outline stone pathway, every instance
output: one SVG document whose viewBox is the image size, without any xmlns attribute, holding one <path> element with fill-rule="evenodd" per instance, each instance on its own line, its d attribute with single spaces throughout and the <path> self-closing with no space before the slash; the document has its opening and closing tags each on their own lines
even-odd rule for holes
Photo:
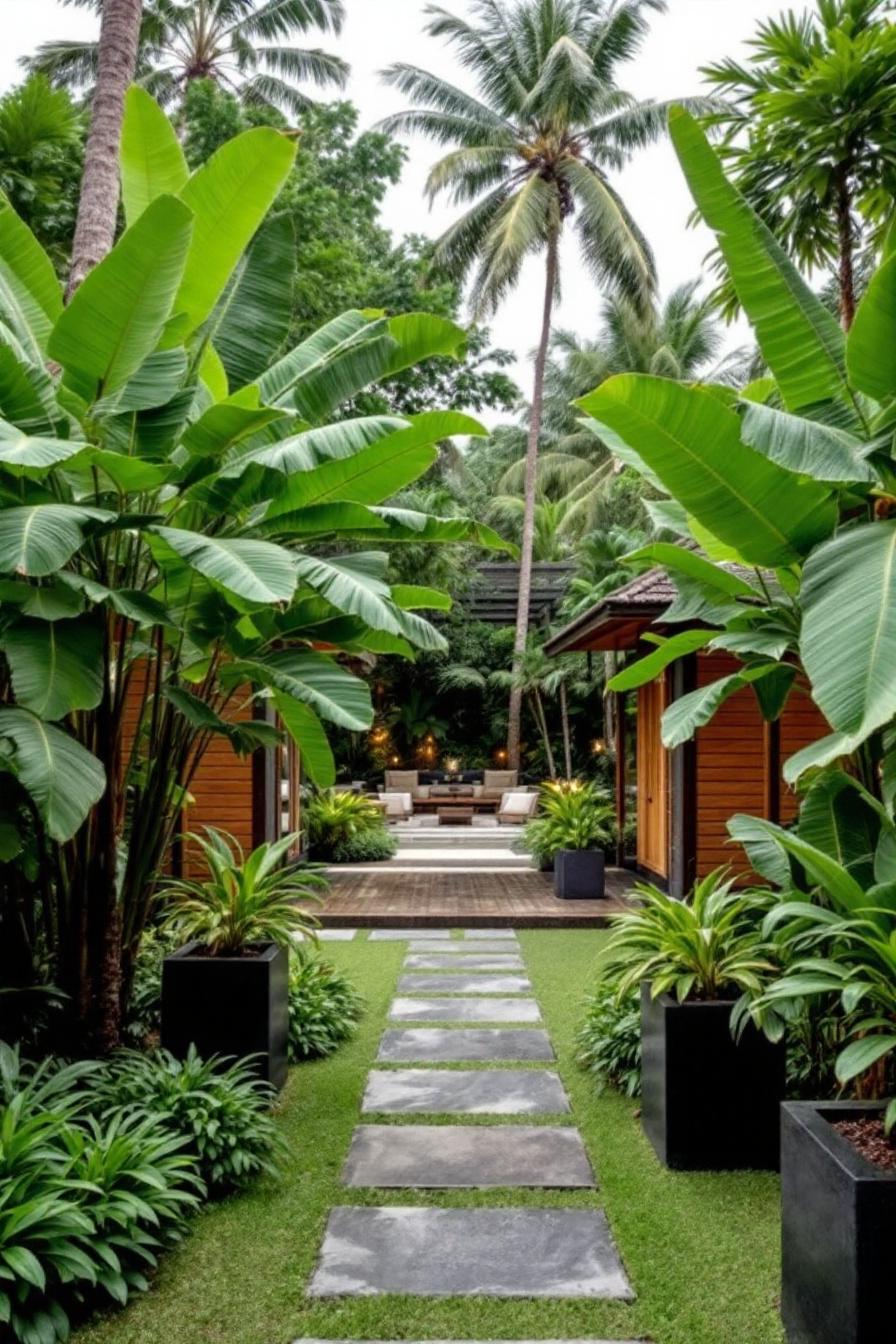
<svg viewBox="0 0 896 1344">
<path fill-rule="evenodd" d="M 594 1189 L 596 1181 L 578 1129 L 566 1122 L 571 1107 L 557 1072 L 549 1068 L 508 1069 L 501 1066 L 515 1062 L 549 1066 L 555 1056 L 545 1029 L 504 1024 L 542 1021 L 513 930 L 466 930 L 458 940 L 442 930 L 377 930 L 370 938 L 408 940 L 404 971 L 388 1017 L 394 1022 L 439 1022 L 439 1026 L 388 1026 L 361 1103 L 365 1121 L 356 1127 L 343 1173 L 347 1189 L 435 1190 Z M 340 1206 L 331 1210 L 319 1259 L 307 1292 L 313 1297 L 409 1294 L 422 1297 L 471 1296 L 632 1300 L 633 1295 L 602 1209 L 506 1206 L 496 1192 L 494 1207 Z M 494 1116 L 494 1124 L 444 1123 L 439 1116 Z M 431 1117 L 430 1123 L 375 1123 L 374 1116 Z M 539 1123 L 500 1123 L 506 1116 L 537 1116 Z M 430 1067 L 446 1063 L 478 1065 L 464 1070 Z"/>
</svg>

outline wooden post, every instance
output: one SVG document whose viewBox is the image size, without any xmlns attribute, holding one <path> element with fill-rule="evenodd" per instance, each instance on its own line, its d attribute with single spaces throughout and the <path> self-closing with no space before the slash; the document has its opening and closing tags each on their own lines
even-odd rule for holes
<svg viewBox="0 0 896 1344">
<path fill-rule="evenodd" d="M 615 692 L 613 698 L 615 721 L 615 736 L 616 748 L 615 771 L 617 836 L 617 849 L 616 858 L 618 867 L 623 867 L 625 862 L 625 843 L 624 834 L 627 818 L 627 774 L 626 761 L 627 741 L 625 711 L 625 693 Z"/>
</svg>

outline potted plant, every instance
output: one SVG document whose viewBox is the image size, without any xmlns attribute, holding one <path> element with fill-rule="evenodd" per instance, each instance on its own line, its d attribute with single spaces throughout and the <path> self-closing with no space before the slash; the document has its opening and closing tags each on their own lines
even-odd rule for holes
<svg viewBox="0 0 896 1344">
<path fill-rule="evenodd" d="M 542 791 L 541 815 L 526 827 L 524 841 L 537 856 L 543 869 L 547 863 L 553 863 L 555 895 L 560 899 L 601 899 L 605 890 L 605 857 L 603 847 L 612 837 L 614 810 L 606 794 L 591 782 L 563 781 L 545 785 Z"/>
<path fill-rule="evenodd" d="M 772 921 L 795 956 L 784 976 L 769 988 L 761 1002 L 795 1007 L 819 996 L 837 994 L 843 1011 L 846 1044 L 837 1057 L 835 1071 L 841 1087 L 857 1084 L 864 1100 L 787 1102 L 782 1113 L 782 1315 L 790 1344 L 870 1344 L 893 1336 L 892 1268 L 896 1231 L 896 1080 L 896 921 L 889 882 L 857 893 L 849 871 L 828 858 L 823 906 L 790 901 Z"/>
<path fill-rule="evenodd" d="M 191 833 L 184 838 L 187 847 L 202 854 L 208 870 L 205 878 L 173 880 L 160 894 L 163 927 L 174 928 L 186 943 L 162 962 L 161 1038 L 164 1048 L 183 1058 L 193 1044 L 201 1056 L 252 1057 L 253 1066 L 261 1077 L 279 1089 L 285 1081 L 287 1068 L 289 946 L 295 935 L 313 936 L 318 922 L 295 902 L 316 900 L 315 889 L 325 884 L 321 874 L 306 867 L 283 867 L 283 859 L 298 837 L 292 835 L 258 847 L 247 858 L 232 835 L 207 827 L 204 836 Z"/>
<path fill-rule="evenodd" d="M 761 994 L 766 978 L 776 970 L 761 935 L 761 921 L 773 899 L 769 892 L 735 889 L 732 877 L 719 869 L 697 883 L 688 901 L 678 901 L 648 883 L 636 885 L 637 907 L 613 917 L 605 967 L 621 998 L 636 986 L 641 986 L 642 1066 L 642 1126 L 659 1157 L 671 1169 L 777 1168 L 779 1152 L 779 1109 L 785 1089 L 785 1050 L 782 1042 L 769 1040 L 744 1013 L 736 1036 L 732 1030 L 732 1016 L 741 997 Z"/>
</svg>

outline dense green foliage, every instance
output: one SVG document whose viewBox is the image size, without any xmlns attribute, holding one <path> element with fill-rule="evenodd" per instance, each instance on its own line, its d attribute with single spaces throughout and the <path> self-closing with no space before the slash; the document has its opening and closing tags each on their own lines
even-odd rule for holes
<svg viewBox="0 0 896 1344">
<path fill-rule="evenodd" d="M 77 201 L 71 185 L 80 175 L 83 155 L 84 115 L 64 90 L 52 88 L 45 77 L 36 75 L 0 97 L 0 189 L 18 215 L 32 230 L 59 269 L 67 265 Z"/>
<path fill-rule="evenodd" d="M 298 947 L 291 960 L 289 984 L 289 1034 L 288 1043 L 290 1063 L 301 1063 L 309 1059 L 329 1056 L 353 1036 L 364 1009 L 364 1002 L 345 973 L 315 952 Z"/>
<path fill-rule="evenodd" d="M 153 1052 L 119 1051 L 91 1080 L 91 1108 L 105 1112 L 130 1111 L 164 1128 L 187 1154 L 209 1192 L 219 1196 L 244 1187 L 264 1172 L 272 1172 L 280 1146 L 271 1112 L 273 1092 L 244 1061 L 227 1062 L 216 1058 L 201 1059 L 192 1047 L 183 1061 L 161 1049 Z"/>
<path fill-rule="evenodd" d="M 539 808 L 540 815 L 525 825 L 522 844 L 540 861 L 552 861 L 560 851 L 600 849 L 613 839 L 615 814 L 610 796 L 595 783 L 575 780 L 565 780 L 545 785 L 542 789 Z"/>
<path fill-rule="evenodd" d="M 183 838 L 190 849 L 199 851 L 208 869 L 205 878 L 171 880 L 163 887 L 158 898 L 163 910 L 163 928 L 177 932 L 183 942 L 196 941 L 213 956 L 233 956 L 249 948 L 271 942 L 288 947 L 294 936 L 308 934 L 317 926 L 312 914 L 296 903 L 318 900 L 317 892 L 327 884 L 320 873 L 306 867 L 284 866 L 288 853 L 296 847 L 299 836 L 288 835 L 275 842 L 262 844 L 246 856 L 234 837 L 207 826 L 204 836 L 192 833 Z"/>
<path fill-rule="evenodd" d="M 386 861 L 394 857 L 398 848 L 398 840 L 385 826 L 356 834 L 340 841 L 334 847 L 332 853 L 332 861 L 337 864 L 359 864 Z"/>
<path fill-rule="evenodd" d="M 308 796 L 303 808 L 303 820 L 310 856 L 316 860 L 330 860 L 339 846 L 365 836 L 385 832 L 386 826 L 382 812 L 362 794 L 340 790 L 327 790 Z"/>
<path fill-rule="evenodd" d="M 621 998 L 614 983 L 601 984 L 585 1001 L 585 1016 L 576 1038 L 580 1066 L 594 1078 L 598 1095 L 608 1087 L 615 1088 L 628 1097 L 638 1097 L 641 1086 L 641 1019 L 640 994 L 637 988 L 632 988 Z"/>
</svg>

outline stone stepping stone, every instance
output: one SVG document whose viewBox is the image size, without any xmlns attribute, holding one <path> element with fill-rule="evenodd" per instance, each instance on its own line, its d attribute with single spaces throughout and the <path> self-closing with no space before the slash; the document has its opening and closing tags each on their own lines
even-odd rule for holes
<svg viewBox="0 0 896 1344">
<path fill-rule="evenodd" d="M 358 930 L 353 928 L 330 928 L 319 930 L 317 934 L 318 940 L 324 942 L 341 942 L 353 940 Z"/>
<path fill-rule="evenodd" d="M 476 1115 L 563 1114 L 571 1111 L 570 1103 L 557 1073 L 541 1070 L 470 1070 L 396 1069 L 392 1070 L 375 1070 L 369 1075 L 362 1105 L 363 1113 L 400 1114 L 455 1114 Z"/>
<path fill-rule="evenodd" d="M 580 1134 L 574 1127 L 438 1125 L 402 1126 L 368 1124 L 356 1127 L 342 1177 L 343 1185 L 354 1188 L 444 1189 L 449 1188 L 594 1188 L 595 1181 Z"/>
<path fill-rule="evenodd" d="M 481 973 L 471 974 L 404 974 L 398 982 L 398 992 L 403 993 L 436 993 L 511 994 L 532 992 L 532 984 L 525 975 L 489 975 Z"/>
<path fill-rule="evenodd" d="M 427 940 L 411 940 L 408 949 L 410 953 L 428 953 L 432 955 L 463 957 L 495 953 L 500 954 L 513 954 L 518 951 L 517 945 L 504 940 L 469 942 L 454 940 L 430 946 Z"/>
<path fill-rule="evenodd" d="M 407 1207 L 337 1207 L 330 1214 L 319 1261 L 308 1288 L 310 1297 L 365 1296 L 394 1293 L 426 1297 L 468 1296 L 506 1298 L 567 1298 L 632 1300 L 633 1295 L 602 1211 L 548 1208 L 455 1209 Z"/>
<path fill-rule="evenodd" d="M 476 971 L 494 972 L 499 971 L 521 971 L 526 969 L 521 957 L 514 955 L 470 955 L 465 957 L 461 967 L 449 958 L 423 953 L 409 953 L 404 964 L 404 969 L 409 970 L 448 971 L 457 972 L 459 968 L 465 972 Z"/>
<path fill-rule="evenodd" d="M 555 1057 L 547 1032 L 539 1029 L 465 1028 L 392 1028 L 384 1031 L 377 1058 L 381 1062 L 412 1063 L 445 1062 L 511 1062 L 554 1061 Z"/>
<path fill-rule="evenodd" d="M 396 941 L 419 940 L 447 940 L 451 938 L 451 933 L 450 929 L 432 928 L 408 928 L 404 929 L 376 928 L 369 933 L 369 941 Z"/>
<path fill-rule="evenodd" d="M 427 998 L 399 997 L 394 1000 L 389 1011 L 389 1019 L 400 1021 L 463 1021 L 467 1022 L 526 1023 L 541 1022 L 541 1016 L 538 1004 L 534 999 L 516 998 L 476 998 L 454 997 Z"/>
<path fill-rule="evenodd" d="M 480 929 L 466 929 L 462 931 L 463 938 L 470 940 L 485 940 L 496 939 L 512 941 L 517 941 L 516 932 L 512 929 L 478 928 Z"/>
</svg>

